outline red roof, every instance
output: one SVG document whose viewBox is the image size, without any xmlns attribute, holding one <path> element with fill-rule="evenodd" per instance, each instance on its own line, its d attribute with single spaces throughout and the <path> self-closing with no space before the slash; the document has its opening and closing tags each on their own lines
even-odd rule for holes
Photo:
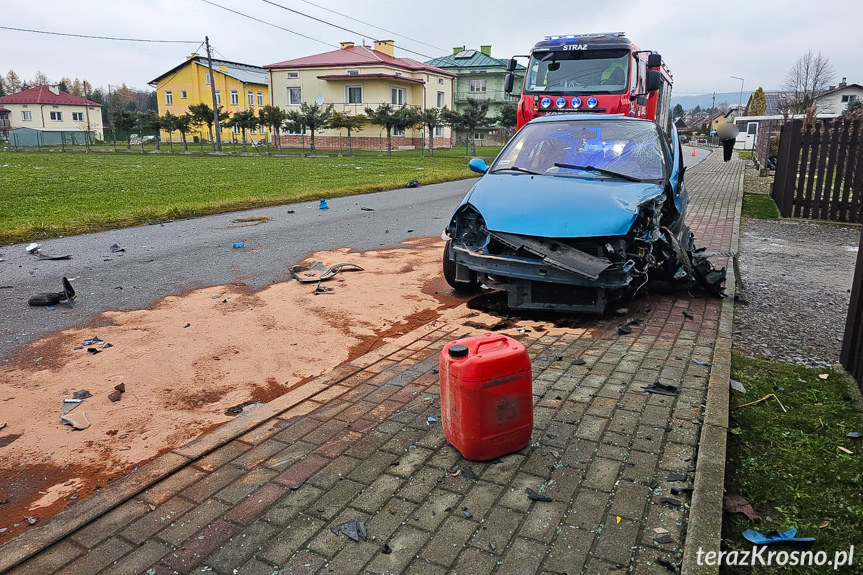
<svg viewBox="0 0 863 575">
<path fill-rule="evenodd" d="M 444 76 L 455 77 L 454 73 L 408 58 L 397 58 L 365 46 L 353 46 L 347 48 L 291 60 L 265 65 L 264 69 L 281 68 L 309 68 L 354 66 L 387 65 L 412 71 L 421 72 L 429 72 Z"/>
<path fill-rule="evenodd" d="M 94 106 L 103 106 L 101 104 L 61 91 L 57 95 L 47 86 L 43 85 L 5 96 L 0 97 L 0 104 L 42 104 L 65 105 Z"/>
</svg>

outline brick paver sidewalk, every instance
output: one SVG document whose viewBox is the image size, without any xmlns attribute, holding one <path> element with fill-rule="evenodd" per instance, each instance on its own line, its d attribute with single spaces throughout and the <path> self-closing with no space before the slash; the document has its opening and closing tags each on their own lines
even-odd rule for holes
<svg viewBox="0 0 863 575">
<path fill-rule="evenodd" d="M 330 573 L 422 574 L 545 573 L 665 573 L 682 561 L 692 481 L 711 368 L 694 362 L 729 361 L 714 355 L 722 301 L 694 299 L 684 294 L 645 297 L 629 312 L 643 320 L 629 335 L 618 335 L 619 316 L 588 321 L 558 337 L 529 332 L 522 336 L 534 362 L 535 430 L 529 448 L 488 463 L 467 462 L 445 440 L 439 423 L 428 423 L 428 416 L 440 417 L 437 365 L 439 351 L 448 340 L 475 332 L 456 321 L 447 322 L 377 362 L 363 357 L 341 370 L 342 380 L 186 466 L 12 570 L 15 574 L 166 573 L 214 572 L 219 574 Z M 716 153 L 687 173 L 691 199 L 688 219 L 699 245 L 720 252 L 729 250 L 740 196 L 741 161 L 723 164 Z M 330 526 L 353 519 L 365 521 L 369 540 L 359 543 L 331 532 Z M 647 394 L 642 388 L 657 381 L 681 386 L 675 397 Z M 532 502 L 525 488 L 543 491 L 553 502 Z M 653 542 L 666 533 L 671 543 Z"/>
</svg>

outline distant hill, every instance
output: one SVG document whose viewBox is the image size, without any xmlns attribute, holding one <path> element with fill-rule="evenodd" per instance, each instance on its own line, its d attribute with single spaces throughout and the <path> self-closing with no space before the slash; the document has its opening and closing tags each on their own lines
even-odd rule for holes
<svg viewBox="0 0 863 575">
<path fill-rule="evenodd" d="M 702 108 L 711 108 L 713 100 L 713 93 L 697 95 L 675 96 L 672 90 L 672 107 L 679 103 L 687 112 L 699 105 Z M 724 93 L 718 92 L 715 95 L 715 104 L 718 106 L 724 102 L 730 105 L 737 105 L 739 99 L 744 107 L 753 91 L 743 91 L 741 100 L 739 92 L 728 92 Z"/>
</svg>

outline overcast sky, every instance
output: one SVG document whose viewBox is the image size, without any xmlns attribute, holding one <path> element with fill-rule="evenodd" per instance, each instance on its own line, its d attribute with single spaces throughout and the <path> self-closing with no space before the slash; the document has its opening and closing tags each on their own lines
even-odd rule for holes
<svg viewBox="0 0 863 575">
<path fill-rule="evenodd" d="M 4 15 L 0 25 L 79 34 L 202 42 L 208 34 L 219 58 L 260 65 L 327 51 L 341 42 L 393 38 L 397 45 L 433 58 L 451 52 L 452 46 L 492 44 L 492 55 L 501 58 L 526 53 L 543 35 L 624 31 L 640 48 L 660 51 L 674 76 L 674 95 L 681 95 L 740 91 L 740 82 L 730 76 L 745 78 L 744 89 L 777 89 L 793 61 L 810 49 L 827 54 L 836 70 L 836 81 L 847 75 L 849 83 L 863 83 L 863 62 L 860 39 L 863 10 L 859 0 L 731 0 L 727 2 L 648 0 L 526 2 L 509 0 L 491 2 L 391 0 L 311 0 L 315 3 L 432 46 L 412 41 L 332 13 L 299 0 L 273 0 L 278 3 L 356 31 L 351 33 L 293 14 L 259 0 L 212 0 L 219 4 L 322 41 L 314 41 L 242 17 L 197 0 L 42 0 L 36 9 L 22 10 L 23 4 L 0 0 Z M 198 45 L 137 43 L 73 38 L 0 30 L 0 75 L 12 68 L 21 78 L 31 79 L 39 69 L 54 81 L 63 76 L 85 78 L 97 86 L 125 84 L 145 90 L 148 81 L 181 62 Z M 423 56 L 398 50 L 396 55 L 425 60 Z M 530 3 L 536 8 L 533 16 L 523 8 Z"/>
</svg>

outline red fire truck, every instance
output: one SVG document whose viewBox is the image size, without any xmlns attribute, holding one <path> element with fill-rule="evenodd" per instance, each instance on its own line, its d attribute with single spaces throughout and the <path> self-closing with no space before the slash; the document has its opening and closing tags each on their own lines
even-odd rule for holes
<svg viewBox="0 0 863 575">
<path fill-rule="evenodd" d="M 672 77 L 660 54 L 638 48 L 623 33 L 547 36 L 531 50 L 518 107 L 518 129 L 535 117 L 551 114 L 588 113 L 624 114 L 630 116 L 655 120 L 665 131 L 669 130 Z M 510 94 L 513 89 L 513 72 L 516 67 L 516 59 L 510 59 L 504 90 Z"/>
</svg>

